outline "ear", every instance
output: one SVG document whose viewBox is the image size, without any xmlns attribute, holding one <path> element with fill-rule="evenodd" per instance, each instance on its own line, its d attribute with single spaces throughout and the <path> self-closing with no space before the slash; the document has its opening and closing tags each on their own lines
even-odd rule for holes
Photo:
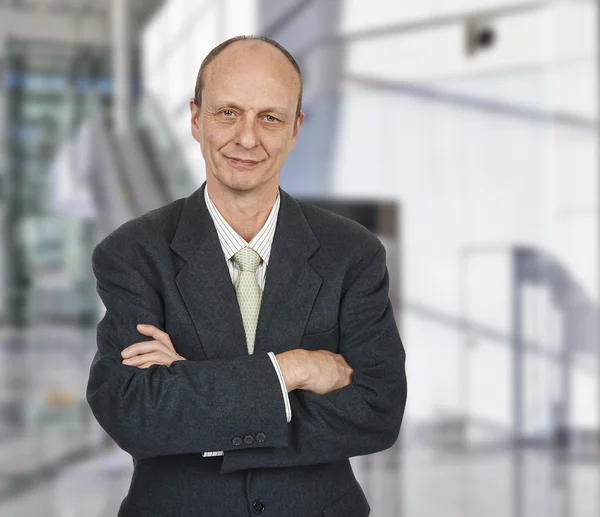
<svg viewBox="0 0 600 517">
<path fill-rule="evenodd" d="M 191 125 L 191 130 L 193 138 L 198 142 L 200 142 L 200 131 L 198 119 L 199 117 L 199 107 L 195 104 L 195 100 L 193 97 L 189 102 L 191 121 L 190 119 Z"/>
<path fill-rule="evenodd" d="M 300 127 L 304 121 L 305 115 L 303 111 L 300 111 L 300 113 L 297 119 L 296 124 L 293 130 L 292 139 L 292 144 L 290 150 L 290 151 L 294 149 L 296 146 L 298 136 Z"/>
</svg>

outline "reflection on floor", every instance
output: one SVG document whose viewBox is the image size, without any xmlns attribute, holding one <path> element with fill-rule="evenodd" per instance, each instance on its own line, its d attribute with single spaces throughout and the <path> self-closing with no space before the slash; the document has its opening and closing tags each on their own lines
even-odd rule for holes
<svg viewBox="0 0 600 517">
<path fill-rule="evenodd" d="M 569 464 L 557 463 L 548 453 L 534 452 L 522 453 L 498 452 L 470 457 L 462 455 L 440 456 L 430 451 L 404 451 L 398 467 L 392 467 L 385 453 L 368 458 L 352 458 L 356 474 L 370 501 L 373 517 L 509 517 L 597 517 L 600 513 L 599 495 L 600 471 L 598 462 L 588 462 Z M 115 448 L 92 459 L 73 465 L 29 491 L 11 499 L 0 502 L 0 514 L 5 517 L 115 517 L 120 503 L 126 492 L 131 478 L 132 468 L 130 456 Z"/>
<path fill-rule="evenodd" d="M 95 346 L 95 332 L 61 328 L 40 328 L 23 332 L 0 333 L 0 517 L 114 517 L 130 483 L 132 468 L 130 456 L 114 446 L 102 447 L 107 438 L 93 418 L 85 400 L 85 386 Z M 526 450 L 498 449 L 475 453 L 441 451 L 410 443 L 398 444 L 391 449 L 368 457 L 351 458 L 355 473 L 369 500 L 373 517 L 560 517 L 597 517 L 600 513 L 600 462 L 596 452 L 565 460 L 549 449 Z"/>
</svg>

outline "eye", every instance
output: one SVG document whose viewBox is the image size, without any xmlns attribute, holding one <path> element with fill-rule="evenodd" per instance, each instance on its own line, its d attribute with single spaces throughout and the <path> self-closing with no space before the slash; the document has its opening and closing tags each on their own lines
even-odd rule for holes
<svg viewBox="0 0 600 517">
<path fill-rule="evenodd" d="M 229 109 L 226 109 L 221 111 L 221 114 L 227 117 L 230 117 L 234 115 L 233 111 Z"/>
<path fill-rule="evenodd" d="M 277 122 L 280 120 L 275 117 L 271 115 L 266 115 L 265 118 L 268 122 Z"/>
</svg>

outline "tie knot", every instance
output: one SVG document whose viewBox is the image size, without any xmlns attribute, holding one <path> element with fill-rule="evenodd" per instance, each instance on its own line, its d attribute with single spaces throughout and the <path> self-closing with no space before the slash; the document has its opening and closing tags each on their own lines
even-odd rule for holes
<svg viewBox="0 0 600 517">
<path fill-rule="evenodd" d="M 256 272 L 256 271 L 262 260 L 260 256 L 257 252 L 252 249 L 248 247 L 244 247 L 234 254 L 233 260 L 237 267 L 242 271 Z"/>
</svg>

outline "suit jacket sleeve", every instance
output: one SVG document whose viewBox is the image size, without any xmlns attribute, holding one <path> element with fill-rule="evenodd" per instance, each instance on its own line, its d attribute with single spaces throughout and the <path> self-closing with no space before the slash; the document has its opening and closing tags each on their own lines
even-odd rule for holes
<svg viewBox="0 0 600 517">
<path fill-rule="evenodd" d="M 97 290 L 106 308 L 106 313 L 97 326 L 97 351 L 91 365 L 87 389 L 87 400 L 98 422 L 115 442 L 136 459 L 157 456 L 217 450 L 226 451 L 251 447 L 286 446 L 290 438 L 278 375 L 266 352 L 232 358 L 173 362 L 171 366 L 155 365 L 143 369 L 122 364 L 121 350 L 134 343 L 152 339 L 137 332 L 136 323 L 148 323 L 165 330 L 164 303 L 155 276 L 150 273 L 152 265 L 140 259 L 133 263 L 123 260 L 115 246 L 107 246 L 104 241 L 93 250 L 92 265 L 97 281 Z M 235 445 L 232 438 L 260 433 L 267 435 L 266 441 Z"/>
<path fill-rule="evenodd" d="M 293 416 L 290 426 L 290 444 L 263 449 L 231 451 L 224 456 L 221 472 L 231 472 L 239 469 L 281 467 L 316 464 L 377 452 L 390 447 L 397 439 L 405 407 L 407 392 L 405 369 L 405 353 L 394 318 L 388 294 L 389 280 L 385 259 L 385 250 L 382 245 L 370 258 L 342 297 L 339 316 L 340 334 L 339 351 L 354 370 L 350 385 L 323 395 L 301 390 L 289 392 Z"/>
<path fill-rule="evenodd" d="M 287 391 L 287 387 L 284 380 L 283 375 L 280 368 L 274 353 L 272 352 L 268 352 L 268 355 L 271 360 L 276 371 L 279 379 L 283 397 L 285 407 L 286 415 L 286 422 L 290 422 L 291 418 L 291 408 L 289 400 L 289 395 Z M 202 452 L 202 456 L 207 457 L 222 456 L 224 453 L 224 451 L 208 451 L 206 452 Z"/>
</svg>

